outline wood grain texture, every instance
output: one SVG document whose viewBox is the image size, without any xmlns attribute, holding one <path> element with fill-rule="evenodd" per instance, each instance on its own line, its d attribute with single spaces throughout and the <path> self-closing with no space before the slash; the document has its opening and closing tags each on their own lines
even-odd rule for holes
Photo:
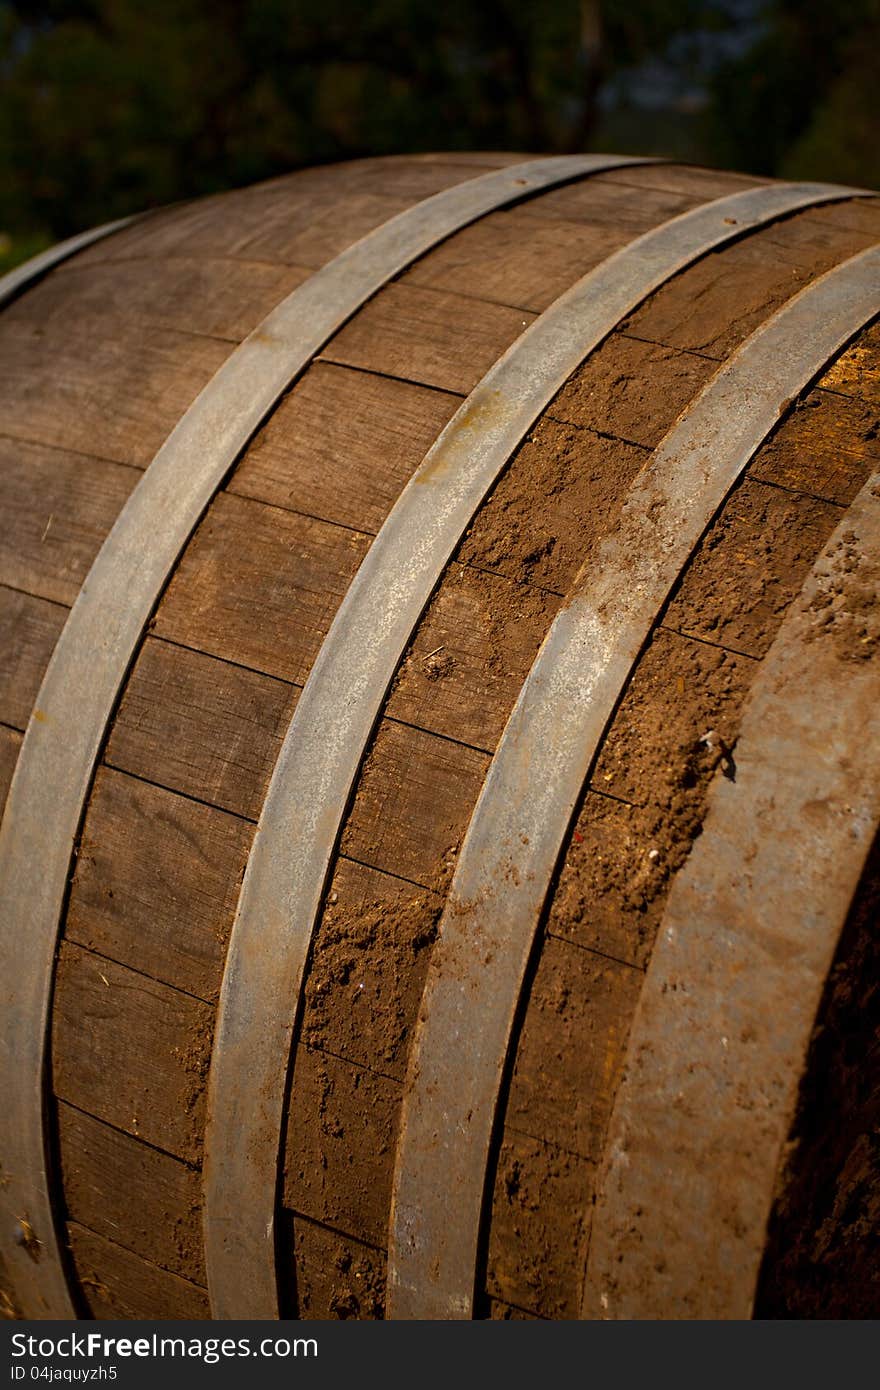
<svg viewBox="0 0 880 1390">
<path fill-rule="evenodd" d="M 795 292 L 835 264 L 875 243 L 880 232 L 880 207 L 874 230 L 855 230 L 828 222 L 810 208 L 711 254 L 660 289 L 622 325 L 629 335 L 722 360 Z M 737 287 L 735 295 L 730 292 L 733 281 Z"/>
<path fill-rule="evenodd" d="M 5 804 L 8 791 L 14 772 L 23 735 L 17 730 L 4 725 L 0 724 L 0 815 Z"/>
<path fill-rule="evenodd" d="M 52 1029 L 53 1087 L 58 1098 L 167 1153 L 191 1163 L 200 1160 L 204 1102 L 203 1089 L 210 1052 L 213 1012 L 206 1004 L 66 941 L 59 952 Z"/>
<path fill-rule="evenodd" d="M 367 533 L 377 533 L 395 500 L 439 433 L 460 404 L 459 396 L 384 377 L 318 362 L 309 369 L 279 405 L 242 458 L 226 490 Z"/>
<path fill-rule="evenodd" d="M 357 367 L 463 395 L 468 393 L 536 315 L 500 304 L 486 303 L 447 293 L 400 283 L 388 286 L 327 344 L 321 354 L 322 360 Z"/>
<path fill-rule="evenodd" d="M 122 770 L 253 820 L 257 819 L 271 772 L 299 694 L 296 687 L 150 637 L 144 644 L 123 697 L 107 747 L 107 763 Z"/>
<path fill-rule="evenodd" d="M 838 359 L 821 379 L 821 384 L 830 390 L 859 401 L 874 411 L 880 410 L 880 325 L 876 324 L 858 337 L 855 343 L 845 352 Z"/>
<path fill-rule="evenodd" d="M 66 319 L 75 318 L 91 322 L 124 320 L 128 332 L 161 329 L 236 342 L 243 340 L 288 295 L 308 278 L 312 271 L 302 266 L 279 266 L 259 260 L 224 260 L 220 266 L 208 258 L 191 255 L 165 255 L 160 258 L 139 256 L 84 265 L 76 257 L 64 264 L 46 286 L 52 292 L 30 306 L 30 323 L 38 323 L 46 332 L 59 328 Z"/>
<path fill-rule="evenodd" d="M 154 634 L 298 684 L 303 684 L 337 609 L 370 543 L 364 534 L 233 495 L 219 494 L 190 543 L 152 623 Z"/>
<path fill-rule="evenodd" d="M 847 505 L 853 500 L 870 468 L 880 456 L 880 402 L 874 407 L 826 388 L 816 388 L 798 403 L 798 408 L 763 449 L 749 471 L 753 478 L 842 505 Z"/>
<path fill-rule="evenodd" d="M 66 607 L 0 585 L 0 649 L 3 653 L 3 660 L 0 664 L 0 721 L 20 730 L 25 729 L 54 646 L 67 615 Z"/>
<path fill-rule="evenodd" d="M 477 157 L 457 154 L 445 157 L 396 157 L 306 169 L 250 187 L 161 210 L 77 257 L 77 265 L 138 256 L 159 260 L 170 255 L 188 255 L 202 260 L 215 258 L 297 263 L 314 269 L 407 206 L 456 183 L 517 160 L 500 154 Z"/>
<path fill-rule="evenodd" d="M 353 317 L 267 419 L 183 555 L 127 680 L 82 829 L 60 959 L 52 1042 L 60 1150 L 73 1251 L 87 1304 L 109 1316 L 206 1316 L 198 1226 L 202 1091 L 218 982 L 242 868 L 275 759 L 320 642 L 362 556 L 406 482 L 466 393 L 546 303 L 607 254 L 661 220 L 761 180 L 662 164 L 609 172 L 530 199 L 452 236 Z M 803 284 L 880 235 L 877 206 L 850 202 L 799 214 L 704 259 L 657 294 L 587 360 L 515 454 L 439 584 L 400 669 L 357 784 L 314 941 L 295 1056 L 279 1251 L 287 1310 L 323 1317 L 382 1315 L 389 1194 L 401 1087 L 439 909 L 493 749 L 533 656 L 578 570 L 613 523 L 622 495 L 670 425 L 741 338 Z M 877 455 L 879 336 L 866 333 L 785 420 L 715 524 L 619 705 L 571 834 L 538 952 L 492 1167 L 480 1311 L 490 1316 L 574 1316 L 596 1164 L 630 1017 L 667 888 L 700 825 L 702 789 L 723 755 L 699 740 L 710 729 L 732 744 L 740 701 L 803 567 Z M 354 162 L 163 211 L 94 247 L 49 277 L 0 318 L 0 500 L 9 518 L 0 551 L 0 636 L 13 656 L 0 677 L 0 776 L 8 768 L 66 610 L 133 481 L 231 347 L 302 276 L 405 205 L 506 159 L 454 156 Z"/>
<path fill-rule="evenodd" d="M 218 996 L 226 945 L 254 828 L 250 823 L 107 767 L 99 769 L 79 847 L 66 922 L 66 939 L 214 1004 Z"/>
<path fill-rule="evenodd" d="M 0 537 L 0 583 L 61 604 L 72 605 L 98 551 L 141 474 L 134 468 L 0 436 L 0 509 L 5 517 Z"/>
<path fill-rule="evenodd" d="M 67 314 L 51 318 L 58 284 L 84 285 L 86 276 L 56 276 L 41 282 L 29 294 L 14 302 L 0 318 L 0 417 L 5 435 L 61 449 L 65 449 L 145 468 L 177 422 L 232 349 L 232 343 L 158 327 L 145 327 L 132 334 L 124 315 L 78 314 L 73 289 L 64 292 Z"/>
<path fill-rule="evenodd" d="M 90 1316 L 97 1319 L 125 1319 L 172 1320 L 203 1319 L 209 1317 L 209 1304 L 206 1290 L 137 1256 L 121 1246 L 74 1222 L 67 1225 L 68 1242 L 81 1289 Z"/>
<path fill-rule="evenodd" d="M 632 188 L 615 183 L 603 173 L 548 192 L 511 209 L 498 211 L 455 235 L 401 277 L 401 282 L 493 301 L 532 312 L 541 312 L 569 286 L 630 240 L 662 222 L 696 206 L 706 196 L 695 190 L 678 193 L 641 184 L 642 169 L 627 171 L 640 192 L 636 197 Z M 741 186 L 734 179 L 729 192 Z M 727 190 L 726 177 L 717 180 Z"/>
<path fill-rule="evenodd" d="M 402 284 L 461 294 L 534 313 L 540 312 L 577 280 L 628 239 L 627 229 L 601 228 L 586 236 L 573 225 L 531 215 L 528 204 L 508 211 L 494 213 L 454 237 L 400 278 Z"/>
<path fill-rule="evenodd" d="M 558 597 L 498 575 L 454 564 L 447 572 L 418 628 L 416 638 L 405 656 L 387 704 L 388 716 L 489 752 L 493 752 L 519 690 L 558 607 Z"/>
<path fill-rule="evenodd" d="M 58 1107 L 59 1152 L 68 1218 L 152 1263 L 203 1286 L 205 1275 L 199 1214 L 201 1197 L 198 1171 L 62 1102 Z"/>
<path fill-rule="evenodd" d="M 607 171 L 547 192 L 522 204 L 522 213 L 532 216 L 576 224 L 591 230 L 638 235 L 649 226 L 671 219 L 712 198 L 739 191 L 760 182 L 720 172 L 700 171 L 697 181 L 687 176 L 684 170 L 645 165 Z"/>
<path fill-rule="evenodd" d="M 430 888 L 446 857 L 458 847 L 490 761 L 485 753 L 387 719 L 381 724 L 363 770 L 355 801 L 340 842 L 344 855 Z"/>
<path fill-rule="evenodd" d="M 749 174 L 704 168 L 687 164 L 659 163 L 658 164 L 608 171 L 603 177 L 606 181 L 636 190 L 641 194 L 648 190 L 670 193 L 683 197 L 691 197 L 700 202 L 770 182 L 773 180 Z"/>
</svg>

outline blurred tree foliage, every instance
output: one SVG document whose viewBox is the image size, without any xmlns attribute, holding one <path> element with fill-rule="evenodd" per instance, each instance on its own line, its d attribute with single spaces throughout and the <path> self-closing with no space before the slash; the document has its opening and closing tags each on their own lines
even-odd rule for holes
<svg viewBox="0 0 880 1390">
<path fill-rule="evenodd" d="M 127 211 L 260 179 L 307 163 L 406 150 L 473 148 L 564 150 L 608 146 L 674 154 L 766 173 L 809 174 L 880 184 L 880 144 L 875 93 L 880 0 L 857 0 L 831 5 L 814 0 L 444 0 L 172 0 L 0 0 L 0 229 L 13 239 L 11 255 Z M 661 98 L 650 94 L 660 72 Z"/>
<path fill-rule="evenodd" d="M 792 177 L 822 178 L 880 188 L 880 0 L 777 0 L 767 6 L 769 22 L 756 44 L 718 74 L 709 144 L 715 159 L 760 173 Z"/>
</svg>

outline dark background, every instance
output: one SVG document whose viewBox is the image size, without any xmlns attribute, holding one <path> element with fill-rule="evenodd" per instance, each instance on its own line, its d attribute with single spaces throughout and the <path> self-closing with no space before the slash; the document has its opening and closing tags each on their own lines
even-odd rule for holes
<svg viewBox="0 0 880 1390">
<path fill-rule="evenodd" d="M 306 164 L 391 152 L 494 148 L 525 151 L 605 150 L 662 154 L 751 172 L 880 186 L 880 0 L 448 0 L 20 0 L 0 0 L 0 271 L 75 230 L 143 208 L 268 177 Z"/>
</svg>

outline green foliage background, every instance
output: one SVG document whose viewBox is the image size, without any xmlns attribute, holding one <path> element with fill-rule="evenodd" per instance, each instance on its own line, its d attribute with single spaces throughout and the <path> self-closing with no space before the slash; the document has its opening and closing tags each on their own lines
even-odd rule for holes
<svg viewBox="0 0 880 1390">
<path fill-rule="evenodd" d="M 551 151 L 600 148 L 665 154 L 765 174 L 816 177 L 880 186 L 880 0 L 443 0 L 87 0 L 0 0 L 0 268 L 75 230 L 131 211 L 271 176 L 307 164 L 388 152 L 477 148 Z"/>
</svg>

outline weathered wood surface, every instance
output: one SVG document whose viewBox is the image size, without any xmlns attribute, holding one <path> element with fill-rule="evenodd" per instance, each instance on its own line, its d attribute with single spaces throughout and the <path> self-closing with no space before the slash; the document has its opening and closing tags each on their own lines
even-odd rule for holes
<svg viewBox="0 0 880 1390">
<path fill-rule="evenodd" d="M 145 643 L 121 702 L 107 748 L 108 764 L 236 814 L 256 821 L 271 771 L 296 702 L 296 687 L 176 645 L 150 638 Z"/>
<path fill-rule="evenodd" d="M 67 606 L 71 606 L 104 539 L 140 475 L 138 470 L 99 459 L 0 437 L 0 510 L 5 518 L 0 536 L 0 583 Z"/>
<path fill-rule="evenodd" d="M 228 491 L 367 533 L 377 532 L 401 490 L 461 401 L 458 396 L 388 378 L 319 362 L 310 368 L 278 407 L 255 440 L 230 481 Z"/>
<path fill-rule="evenodd" d="M 37 693 L 56 641 L 68 612 L 64 606 L 0 585 L 0 645 L 4 655 L 0 670 L 0 722 L 23 731 L 34 708 Z"/>
<path fill-rule="evenodd" d="M 21 743 L 22 735 L 19 730 L 0 724 L 0 807 L 4 806 L 9 786 L 11 782 Z"/>
<path fill-rule="evenodd" d="M 152 1263 L 201 1285 L 206 1282 L 198 1217 L 200 1196 L 197 1170 L 62 1102 L 58 1107 L 59 1151 L 68 1218 Z"/>
<path fill-rule="evenodd" d="M 134 1254 L 127 1249 L 75 1222 L 67 1225 L 67 1236 L 83 1299 L 90 1316 L 99 1319 L 136 1319 L 175 1320 L 201 1319 L 209 1317 L 209 1304 L 206 1290 Z"/>
<path fill-rule="evenodd" d="M 66 923 L 67 939 L 204 1000 L 215 1003 L 219 991 L 226 943 L 253 831 L 250 822 L 105 766 L 99 770 L 80 842 Z"/>
<path fill-rule="evenodd" d="M 56 1095 L 79 1109 L 186 1162 L 200 1161 L 203 1120 L 203 1084 L 210 1053 L 212 1010 L 202 1001 L 71 943 L 63 943 L 59 956 L 52 1040 L 53 1083 Z"/>
<path fill-rule="evenodd" d="M 202 1093 L 217 991 L 241 874 L 274 760 L 312 661 L 356 567 L 407 479 L 470 387 L 550 299 L 614 249 L 661 220 L 760 180 L 706 171 L 648 165 L 586 179 L 490 217 L 450 239 L 358 313 L 274 410 L 210 509 L 163 597 L 123 693 L 78 846 L 56 988 L 53 1053 L 61 1167 L 73 1254 L 86 1304 L 103 1316 L 206 1316 L 198 1232 Z M 381 1315 L 389 1196 L 401 1086 L 437 917 L 491 755 L 530 662 L 575 574 L 612 523 L 624 491 L 669 426 L 741 338 L 805 283 L 880 235 L 878 205 L 851 202 L 799 214 L 707 257 L 657 293 L 576 372 L 523 445 L 477 517 L 431 601 L 395 681 L 355 792 L 317 933 L 293 1069 L 293 1109 L 286 1134 L 281 1253 L 288 1311 L 325 1317 Z M 712 526 L 633 676 L 598 759 L 566 852 L 522 1022 L 491 1181 L 482 1311 L 491 1316 L 576 1316 L 595 1171 L 633 1007 L 667 888 L 700 824 L 703 788 L 723 753 L 699 741 L 711 729 L 730 747 L 753 671 L 811 560 L 878 455 L 878 333 L 867 332 L 790 412 Z M 453 155 L 310 170 L 261 187 L 165 211 L 85 252 L 0 318 L 0 500 L 9 519 L 0 543 L 0 635 L 11 656 L 0 674 L 0 790 L 66 611 L 140 469 L 232 346 L 307 270 L 417 198 L 505 161 Z"/>
<path fill-rule="evenodd" d="M 335 613 L 370 543 L 363 533 L 224 493 L 219 495 L 191 541 L 151 626 L 154 634 L 300 685 L 304 682 Z"/>
</svg>

